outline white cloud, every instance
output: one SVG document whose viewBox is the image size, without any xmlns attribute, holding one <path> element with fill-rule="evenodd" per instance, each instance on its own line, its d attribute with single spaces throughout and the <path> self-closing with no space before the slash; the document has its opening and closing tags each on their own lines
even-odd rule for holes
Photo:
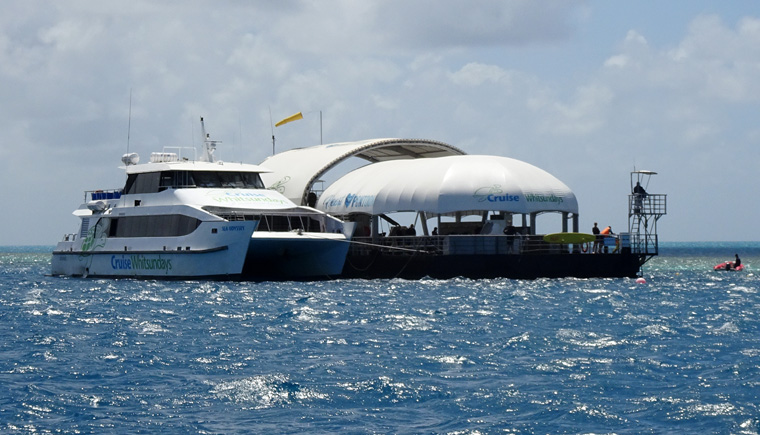
<svg viewBox="0 0 760 435">
<path fill-rule="evenodd" d="M 621 55 L 615 55 L 609 58 L 605 61 L 604 66 L 609 67 L 614 67 L 623 68 L 629 65 L 631 59 L 626 55 L 619 54 Z"/>
<path fill-rule="evenodd" d="M 515 0 L 511 1 L 487 0 L 472 3 L 455 0 L 426 0 L 410 2 L 405 0 L 365 1 L 338 0 L 329 3 L 319 2 L 295 2 L 297 6 L 286 13 L 277 14 L 273 22 L 274 39 L 282 42 L 289 50 L 319 55 L 342 53 L 350 55 L 413 55 L 419 50 L 453 49 L 474 46 L 531 44 L 562 39 L 572 33 L 574 12 L 583 1 L 546 0 L 539 6 L 529 0 Z"/>
<path fill-rule="evenodd" d="M 625 43 L 630 46 L 636 45 L 643 46 L 648 45 L 646 38 L 634 30 L 629 30 L 626 35 L 625 39 Z"/>
<path fill-rule="evenodd" d="M 605 122 L 605 113 L 614 97 L 614 93 L 607 87 L 596 85 L 578 87 L 571 102 L 567 103 L 555 99 L 545 93 L 543 99 L 531 99 L 530 106 L 538 117 L 543 120 L 542 132 L 561 136 L 568 135 L 587 135 L 603 127 Z"/>
<path fill-rule="evenodd" d="M 102 36 L 103 30 L 100 23 L 67 20 L 55 24 L 51 27 L 40 31 L 39 38 L 42 43 L 53 46 L 56 51 L 64 52 L 73 51 L 82 51 L 87 49 Z"/>
<path fill-rule="evenodd" d="M 450 74 L 451 80 L 454 84 L 469 86 L 478 86 L 487 81 L 493 83 L 497 83 L 502 80 L 510 78 L 508 72 L 497 66 L 493 65 L 488 65 L 480 63 L 469 63 L 454 73 Z"/>
<path fill-rule="evenodd" d="M 636 163 L 688 178 L 714 157 L 702 153 L 724 143 L 747 156 L 757 152 L 758 138 L 755 115 L 760 99 L 760 18 L 747 16 L 730 27 L 719 17 L 682 12 L 689 29 L 682 35 L 650 35 L 628 17 L 601 17 L 597 20 L 617 20 L 601 38 L 586 35 L 595 22 L 577 20 L 595 2 L 461 1 L 295 1 L 261 2 L 219 1 L 212 8 L 201 2 L 102 2 L 86 0 L 44 4 L 21 0 L 5 2 L 0 24 L 0 127 L 3 131 L 0 179 L 6 186 L 40 173 L 23 194 L 7 192 L 2 227 L 22 226 L 0 243 L 53 243 L 74 221 L 50 223 L 51 217 L 68 216 L 85 189 L 118 186 L 124 176 L 115 168 L 126 147 L 129 93 L 132 89 L 131 150 L 145 154 L 165 146 L 188 145 L 198 138 L 197 116 L 206 116 L 208 131 L 223 142 L 222 154 L 257 163 L 271 152 L 270 108 L 274 119 L 303 110 L 304 120 L 276 129 L 278 149 L 316 144 L 319 140 L 318 112 L 322 111 L 325 142 L 396 136 L 423 137 L 451 143 L 473 153 L 492 153 L 520 158 L 551 171 L 576 189 L 590 215 L 611 214 L 604 206 L 594 206 L 598 195 L 608 200 L 628 183 L 613 181 Z M 735 162 L 736 174 L 752 173 L 748 158 Z M 680 225 L 693 228 L 702 223 L 696 218 Z M 691 190 L 686 181 L 667 188 Z M 24 223 L 15 220 L 39 206 Z M 678 237 L 689 237 L 689 229 L 678 229 Z"/>
</svg>

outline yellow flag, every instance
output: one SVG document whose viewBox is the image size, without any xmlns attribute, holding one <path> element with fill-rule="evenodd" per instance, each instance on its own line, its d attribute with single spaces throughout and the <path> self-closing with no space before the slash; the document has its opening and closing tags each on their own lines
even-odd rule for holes
<svg viewBox="0 0 760 435">
<path fill-rule="evenodd" d="M 303 119 L 303 116 L 301 112 L 298 112 L 298 113 L 283 119 L 274 125 L 276 126 L 274 127 L 278 127 L 284 124 L 297 120 Z"/>
</svg>

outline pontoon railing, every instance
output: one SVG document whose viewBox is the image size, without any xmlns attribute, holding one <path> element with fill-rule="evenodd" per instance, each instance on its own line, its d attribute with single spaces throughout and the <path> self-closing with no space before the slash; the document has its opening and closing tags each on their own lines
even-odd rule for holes
<svg viewBox="0 0 760 435">
<path fill-rule="evenodd" d="M 530 255 L 535 254 L 571 254 L 584 255 L 593 253 L 594 243 L 568 244 L 547 243 L 543 239 L 543 235 L 515 236 L 510 244 L 509 236 L 501 235 L 443 235 L 439 236 L 385 236 L 374 239 L 370 237 L 352 237 L 351 253 L 357 255 L 364 255 L 378 251 L 387 254 L 408 255 L 412 253 L 422 253 L 444 255 L 485 255 L 518 254 Z M 638 237 L 630 237 L 631 243 L 627 244 L 627 235 L 600 236 L 600 254 L 616 255 L 623 252 L 644 253 L 653 245 L 642 242 Z M 654 245 L 656 249 L 656 239 Z"/>
</svg>

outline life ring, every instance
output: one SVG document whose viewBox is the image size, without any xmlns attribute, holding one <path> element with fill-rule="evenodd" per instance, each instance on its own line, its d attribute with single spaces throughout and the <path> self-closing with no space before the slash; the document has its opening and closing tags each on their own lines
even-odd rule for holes
<svg viewBox="0 0 760 435">
<path fill-rule="evenodd" d="M 588 242 L 586 242 L 582 244 L 581 247 L 582 252 L 585 253 L 588 251 L 589 246 Z"/>
</svg>

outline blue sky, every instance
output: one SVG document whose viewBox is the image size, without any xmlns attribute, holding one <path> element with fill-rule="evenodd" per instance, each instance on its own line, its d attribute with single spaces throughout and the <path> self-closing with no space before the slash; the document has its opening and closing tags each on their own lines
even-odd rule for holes
<svg viewBox="0 0 760 435">
<path fill-rule="evenodd" d="M 224 159 L 260 163 L 271 151 L 270 109 L 274 121 L 303 110 L 304 119 L 276 129 L 278 150 L 319 144 L 319 110 L 322 114 L 325 143 L 386 137 L 425 138 L 449 143 L 474 154 L 494 154 L 517 158 L 547 170 L 571 187 L 580 201 L 581 230 L 589 230 L 594 221 L 625 229 L 628 174 L 634 166 L 659 172 L 649 190 L 670 195 L 668 213 L 659 224 L 661 241 L 760 240 L 760 208 L 755 203 L 760 133 L 760 3 L 753 1 L 481 1 L 475 2 L 378 0 L 161 2 L 72 0 L 65 2 L 10 0 L 0 4 L 0 125 L 2 129 L 0 171 L 4 209 L 0 245 L 53 244 L 78 223 L 71 214 L 87 190 L 118 187 L 124 182 L 118 159 L 126 152 L 130 91 L 133 98 L 129 149 L 145 156 L 166 146 L 187 146 L 200 143 L 198 116 L 205 116 L 210 134 L 224 142 L 219 152 Z"/>
</svg>

